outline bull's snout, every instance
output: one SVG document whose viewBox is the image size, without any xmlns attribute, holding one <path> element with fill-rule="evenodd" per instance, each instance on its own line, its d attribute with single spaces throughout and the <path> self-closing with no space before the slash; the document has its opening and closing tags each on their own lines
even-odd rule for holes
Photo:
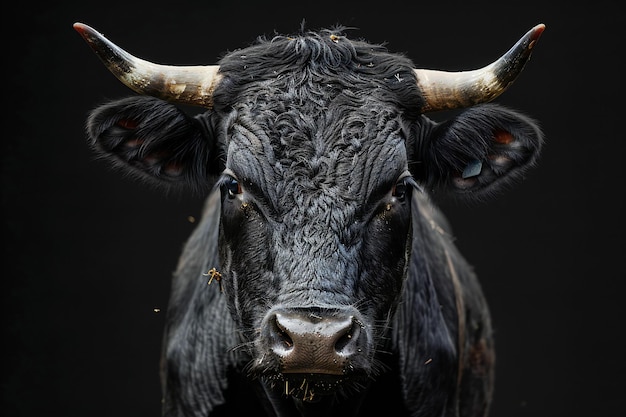
<svg viewBox="0 0 626 417">
<path fill-rule="evenodd" d="M 282 372 L 286 374 L 291 373 L 305 373 L 343 375 L 348 367 L 352 358 L 363 353 L 364 345 L 364 330 L 362 324 L 351 314 L 327 313 L 305 310 L 281 311 L 274 312 L 267 322 L 268 326 L 269 349 L 280 358 Z"/>
</svg>

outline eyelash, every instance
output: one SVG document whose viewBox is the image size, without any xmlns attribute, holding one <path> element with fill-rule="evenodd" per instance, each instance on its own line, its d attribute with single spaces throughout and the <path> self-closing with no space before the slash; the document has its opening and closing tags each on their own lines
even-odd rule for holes
<svg viewBox="0 0 626 417">
<path fill-rule="evenodd" d="M 417 184 L 414 179 L 410 176 L 404 176 L 399 178 L 392 188 L 391 195 L 399 201 L 404 201 L 406 197 L 407 193 L 409 193 L 412 189 L 417 187 Z"/>
<path fill-rule="evenodd" d="M 240 182 L 234 177 L 230 175 L 225 175 L 220 181 L 219 186 L 227 193 L 228 197 L 232 199 L 237 195 L 242 194 L 243 191 Z"/>
</svg>

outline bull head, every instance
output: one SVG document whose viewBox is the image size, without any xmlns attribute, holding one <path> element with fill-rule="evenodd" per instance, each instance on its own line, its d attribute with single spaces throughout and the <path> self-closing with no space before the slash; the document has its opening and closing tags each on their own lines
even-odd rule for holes
<svg viewBox="0 0 626 417">
<path fill-rule="evenodd" d="M 140 95 L 104 104 L 90 114 L 87 129 L 94 148 L 119 167 L 158 184 L 211 189 L 202 221 L 185 247 L 175 278 L 168 313 L 164 353 L 165 415 L 205 415 L 224 402 L 234 369 L 263 382 L 257 387 L 274 416 L 326 415 L 335 407 L 355 416 L 369 386 L 392 390 L 378 380 L 390 368 L 401 375 L 387 384 L 401 392 L 404 409 L 413 416 L 442 415 L 466 406 L 468 415 L 484 415 L 490 397 L 493 367 L 489 314 L 475 276 L 454 246 L 444 218 L 431 203 L 426 193 L 444 190 L 471 196 L 487 195 L 520 175 L 536 160 L 543 138 L 537 123 L 520 113 L 489 103 L 508 88 L 522 70 L 545 25 L 536 25 L 499 59 L 484 68 L 459 73 L 414 68 L 410 60 L 364 42 L 353 42 L 332 30 L 273 39 L 227 55 L 217 66 L 180 67 L 154 64 L 132 56 L 88 26 L 77 22 L 74 26 L 114 75 Z M 464 107 L 460 115 L 439 124 L 427 118 L 424 113 Z M 203 273 L 218 268 L 224 292 L 208 291 Z M 191 104 L 207 108 L 204 113 L 191 117 L 170 103 Z"/>
</svg>

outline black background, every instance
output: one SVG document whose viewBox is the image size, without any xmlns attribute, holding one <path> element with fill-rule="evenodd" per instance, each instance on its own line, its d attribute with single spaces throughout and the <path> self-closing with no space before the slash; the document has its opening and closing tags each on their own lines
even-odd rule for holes
<svg viewBox="0 0 626 417">
<path fill-rule="evenodd" d="M 2 346 L 2 407 L 5 416 L 128 417 L 160 415 L 159 360 L 162 327 L 172 273 L 182 244 L 194 226 L 187 218 L 199 216 L 202 198 L 182 194 L 168 196 L 123 176 L 96 159 L 85 143 L 84 122 L 89 110 L 106 100 L 133 94 L 108 72 L 71 26 L 76 20 L 91 25 L 120 46 L 139 57 L 166 64 L 213 64 L 224 52 L 251 44 L 258 34 L 296 33 L 304 19 L 309 30 L 341 24 L 357 28 L 348 35 L 386 44 L 390 50 L 405 53 L 420 67 L 451 70 L 474 69 L 494 60 L 537 23 L 548 25 L 519 81 L 496 101 L 527 113 L 540 122 L 548 140 L 538 166 L 521 183 L 497 198 L 478 204 L 442 203 L 455 229 L 458 244 L 478 272 L 491 305 L 497 346 L 497 381 L 492 416 L 617 416 L 624 407 L 625 346 L 623 339 L 625 311 L 624 282 L 625 136 L 623 127 L 624 17 L 616 2 L 599 1 L 558 7 L 535 2 L 357 2 L 350 4 L 335 1 L 299 2 L 134 2 L 118 0 L 39 6 L 24 2 L 3 11 L 3 49 L 5 102 L 2 145 Z"/>
</svg>

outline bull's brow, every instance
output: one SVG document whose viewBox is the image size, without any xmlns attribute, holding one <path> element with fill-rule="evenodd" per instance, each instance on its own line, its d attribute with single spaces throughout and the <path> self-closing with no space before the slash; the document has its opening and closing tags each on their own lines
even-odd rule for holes
<svg viewBox="0 0 626 417">
<path fill-rule="evenodd" d="M 216 185 L 218 187 L 226 183 L 231 177 L 236 179 L 241 185 L 243 190 L 260 210 L 264 213 L 267 218 L 273 218 L 276 214 L 280 212 L 280 206 L 273 202 L 272 198 L 268 196 L 266 192 L 262 186 L 260 181 L 254 179 L 247 175 L 234 172 L 233 170 L 226 168 L 218 179 Z"/>
<path fill-rule="evenodd" d="M 366 212 L 376 207 L 383 198 L 389 193 L 400 178 L 406 177 L 411 185 L 416 183 L 408 170 L 402 169 L 404 170 L 390 171 L 388 175 L 385 175 L 385 178 L 379 181 L 379 185 L 370 192 L 365 203 L 364 209 Z"/>
<path fill-rule="evenodd" d="M 258 184 L 258 182 L 246 175 L 243 175 L 236 173 L 232 170 L 227 168 L 222 173 L 218 180 L 218 185 L 222 185 L 231 177 L 236 179 L 247 193 L 251 194 L 256 199 L 262 199 L 264 194 L 261 187 Z"/>
</svg>

